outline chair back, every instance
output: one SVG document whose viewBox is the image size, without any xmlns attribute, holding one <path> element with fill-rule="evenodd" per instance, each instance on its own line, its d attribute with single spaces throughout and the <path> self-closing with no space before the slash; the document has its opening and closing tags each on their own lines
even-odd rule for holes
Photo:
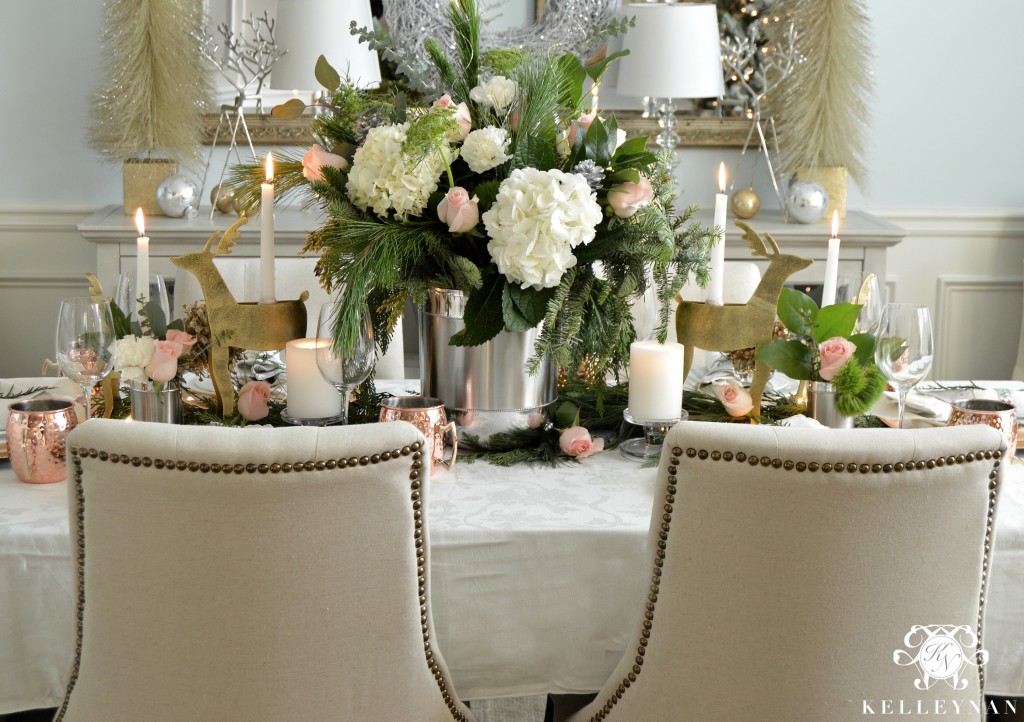
<svg viewBox="0 0 1024 722">
<path fill-rule="evenodd" d="M 78 427 L 68 440 L 72 554 L 77 560 L 77 634 L 71 678 L 57 720 L 92 722 L 212 720 L 278 721 L 304 719 L 375 719 L 413 722 L 469 720 L 468 710 L 457 700 L 434 638 L 429 603 L 429 542 L 425 515 L 431 466 L 422 459 L 423 436 L 406 422 L 339 428 L 244 429 L 174 426 L 93 419 Z"/>
<path fill-rule="evenodd" d="M 651 576 L 644 594 L 642 614 L 622 661 L 595 701 L 571 720 L 734 721 L 738 720 L 851 721 L 900 709 L 959 709 L 958 719 L 984 719 L 983 609 L 1004 440 L 994 428 L 976 426 L 904 431 L 857 429 L 847 431 L 683 422 L 668 433 L 660 466 L 651 529 Z"/>
</svg>

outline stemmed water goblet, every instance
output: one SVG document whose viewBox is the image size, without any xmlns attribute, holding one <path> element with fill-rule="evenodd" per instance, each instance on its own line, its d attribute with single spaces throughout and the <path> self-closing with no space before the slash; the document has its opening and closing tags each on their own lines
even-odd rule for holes
<svg viewBox="0 0 1024 722">
<path fill-rule="evenodd" d="M 864 274 L 857 272 L 839 272 L 837 282 L 836 301 L 853 303 L 862 305 L 855 328 L 856 333 L 872 333 L 879 322 L 885 304 L 877 277 L 873 274 Z"/>
<path fill-rule="evenodd" d="M 83 391 L 86 418 L 90 418 L 90 404 L 93 387 L 112 371 L 110 345 L 115 339 L 112 313 L 108 300 L 84 297 L 67 299 L 61 302 L 57 327 L 56 342 L 57 363 L 65 375 L 80 385 Z"/>
<path fill-rule="evenodd" d="M 348 424 L 349 393 L 369 376 L 375 360 L 375 347 L 372 328 L 368 310 L 364 307 L 359 314 L 355 344 L 351 350 L 344 352 L 335 341 L 335 330 L 341 307 L 339 302 L 323 304 L 319 315 L 317 337 L 326 343 L 317 343 L 316 352 L 317 365 L 323 378 L 336 387 L 341 395 L 341 424 Z"/>
<path fill-rule="evenodd" d="M 932 325 L 928 307 L 916 304 L 893 303 L 884 306 L 876 333 L 875 359 L 880 371 L 898 391 L 898 426 L 903 429 L 907 394 L 909 390 L 925 377 L 931 368 L 933 357 L 933 342 Z"/>
</svg>

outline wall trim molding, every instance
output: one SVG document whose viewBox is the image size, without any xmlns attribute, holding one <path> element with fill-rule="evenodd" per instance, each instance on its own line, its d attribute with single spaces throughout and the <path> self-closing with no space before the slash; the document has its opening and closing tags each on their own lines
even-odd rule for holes
<svg viewBox="0 0 1024 722">
<path fill-rule="evenodd" d="M 950 237 L 981 235 L 991 238 L 1003 238 L 1024 240 L 1024 213 L 1018 209 L 969 208 L 953 209 L 934 209 L 908 208 L 906 209 L 867 209 L 872 214 L 906 229 L 911 236 Z"/>
<path fill-rule="evenodd" d="M 949 355 L 946 343 L 957 337 L 956 330 L 952 324 L 953 314 L 949 311 L 955 304 L 957 296 L 981 291 L 1012 293 L 1019 295 L 1024 294 L 1024 279 L 1017 277 L 994 277 L 974 275 L 940 275 L 937 280 L 937 303 L 934 316 L 936 325 L 934 333 L 936 339 L 935 362 L 931 377 L 940 379 L 951 378 L 947 370 L 949 363 Z"/>
<path fill-rule="evenodd" d="M 32 273 L 0 273 L 0 288 L 57 288 L 80 287 L 84 290 L 88 288 L 88 282 L 83 273 L 50 273 L 46 274 Z"/>
<path fill-rule="evenodd" d="M 62 232 L 69 231 L 77 234 L 77 225 L 90 214 L 90 210 L 74 207 L 56 207 L 49 209 L 6 209 L 0 210 L 0 233 L 17 232 Z"/>
</svg>

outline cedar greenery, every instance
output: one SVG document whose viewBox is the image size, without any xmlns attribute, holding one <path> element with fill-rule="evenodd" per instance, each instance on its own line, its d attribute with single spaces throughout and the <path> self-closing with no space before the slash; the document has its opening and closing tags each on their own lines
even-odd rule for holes
<svg viewBox="0 0 1024 722">
<path fill-rule="evenodd" d="M 658 300 L 657 337 L 664 342 L 673 299 L 690 276 L 706 284 L 708 250 L 715 237 L 710 229 L 691 223 L 694 207 L 676 215 L 670 153 L 657 155 L 647 150 L 645 137 L 619 143 L 615 118 L 596 119 L 568 145 L 568 123 L 590 108 L 584 85 L 588 77 L 596 82 L 619 52 L 586 66 L 572 53 L 513 50 L 479 51 L 479 17 L 474 0 L 456 0 L 447 7 L 455 38 L 453 52 L 430 40 L 425 42 L 426 56 L 453 103 L 467 102 L 474 127 L 499 126 L 508 132 L 507 161 L 483 173 L 473 173 L 449 140 L 457 127 L 453 110 L 411 107 L 401 92 L 387 98 L 358 90 L 339 77 L 330 106 L 311 121 L 318 144 L 350 160 L 370 128 L 389 123 L 410 122 L 402 150 L 407 168 L 439 153 L 446 165 L 437 191 L 420 214 L 403 221 L 390 214 L 384 217 L 354 206 L 347 193 L 348 171 L 323 166 L 323 181 L 306 182 L 298 157 L 280 156 L 274 192 L 283 197 L 303 190 L 308 200 L 326 210 L 327 222 L 308 236 L 305 251 L 320 254 L 316 270 L 326 291 L 336 294 L 342 306 L 334 341 L 346 349 L 354 342 L 359 308 L 368 303 L 377 342 L 385 350 L 407 299 L 422 305 L 430 287 L 452 288 L 466 293 L 465 329 L 451 338 L 452 345 L 481 345 L 503 331 L 520 331 L 543 325 L 528 368 L 534 373 L 545 355 L 564 368 L 588 368 L 596 389 L 608 373 L 619 376 L 628 363 L 629 344 L 636 338 L 630 308 L 652 287 Z M 582 161 L 590 161 L 605 174 L 595 189 L 603 214 L 593 240 L 572 250 L 575 260 L 554 288 L 523 288 L 500 273 L 490 253 L 482 221 L 470 232 L 452 234 L 434 211 L 448 187 L 461 187 L 477 198 L 481 215 L 494 204 L 500 184 L 517 168 L 572 172 Z M 617 218 L 608 204 L 608 191 L 617 184 L 639 181 L 642 175 L 649 180 L 655 197 L 629 218 Z M 500 111 L 471 100 L 470 91 L 492 74 L 516 81 L 516 101 Z M 258 205 L 262 169 L 254 165 L 235 169 L 231 180 L 240 204 L 253 211 Z M 316 77 L 333 83 L 335 77 L 321 58 Z M 301 101 L 273 110 L 280 118 L 303 108 Z M 623 31 L 629 22 L 619 20 L 601 31 L 611 35 Z M 383 40 L 375 34 L 356 31 L 378 48 Z"/>
</svg>

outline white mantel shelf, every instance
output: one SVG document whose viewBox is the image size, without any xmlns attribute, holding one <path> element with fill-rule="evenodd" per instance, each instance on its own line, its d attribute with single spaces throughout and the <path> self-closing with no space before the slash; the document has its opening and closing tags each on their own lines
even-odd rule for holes
<svg viewBox="0 0 1024 722">
<path fill-rule="evenodd" d="M 861 271 L 874 274 L 883 284 L 887 276 L 887 249 L 901 242 L 908 235 L 905 229 L 864 211 L 848 210 L 846 218 L 840 221 L 840 271 Z M 780 210 L 761 210 L 756 216 L 743 221 L 760 234 L 769 233 L 779 245 L 782 252 L 809 258 L 817 262 L 807 269 L 792 276 L 791 281 L 820 283 L 824 274 L 824 262 L 831 233 L 831 218 L 810 224 L 784 223 Z M 735 217 L 730 213 L 726 229 L 726 259 L 732 261 L 747 260 L 756 262 L 764 269 L 767 265 L 766 260 L 753 257 L 741 237 L 743 232 L 734 223 Z M 703 225 L 713 224 L 713 209 L 699 209 L 694 218 Z"/>
<path fill-rule="evenodd" d="M 132 215 L 125 215 L 121 206 L 107 206 L 80 222 L 76 228 L 85 239 L 97 245 L 97 274 L 104 288 L 115 288 L 120 271 L 134 269 L 137 233 Z M 840 270 L 871 272 L 883 281 L 887 276 L 886 253 L 888 248 L 902 241 L 907 234 L 904 229 L 863 211 L 851 210 L 841 224 Z M 225 231 L 236 219 L 234 215 L 216 214 L 211 222 L 208 208 L 204 208 L 196 219 L 182 219 L 154 216 L 146 218 L 146 233 L 149 237 L 153 271 L 173 278 L 169 257 L 199 250 L 212 233 Z M 821 261 L 792 277 L 793 282 L 814 283 L 822 280 L 830 223 L 824 220 L 814 224 L 785 223 L 778 210 L 763 210 L 746 223 L 760 233 L 770 233 L 778 243 L 782 251 Z M 277 256 L 284 257 L 299 254 L 309 232 L 323 224 L 324 216 L 317 211 L 304 211 L 295 205 L 276 209 L 275 234 Z M 731 215 L 726 232 L 726 256 L 728 260 L 753 260 L 764 268 L 768 262 L 751 256 Z M 245 257 L 259 256 L 259 225 L 257 217 L 243 227 L 233 254 Z M 712 225 L 713 209 L 701 209 L 693 219 L 704 225 Z"/>
</svg>

